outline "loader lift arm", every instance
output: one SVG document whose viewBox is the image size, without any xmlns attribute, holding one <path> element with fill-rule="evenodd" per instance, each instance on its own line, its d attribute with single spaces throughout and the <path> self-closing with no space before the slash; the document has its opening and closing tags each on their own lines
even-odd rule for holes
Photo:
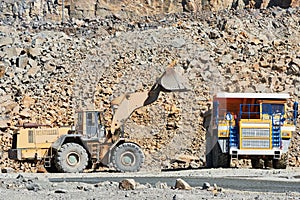
<svg viewBox="0 0 300 200">
<path fill-rule="evenodd" d="M 168 67 L 161 77 L 157 80 L 155 84 L 151 87 L 150 91 L 143 92 L 127 93 L 120 96 L 116 98 L 111 102 L 112 106 L 118 106 L 114 114 L 111 126 L 111 134 L 114 135 L 116 130 L 120 128 L 126 121 L 130 116 L 132 112 L 141 107 L 146 106 L 154 102 L 158 99 L 159 94 L 161 91 L 166 92 L 184 92 L 189 90 L 189 86 L 187 85 L 187 81 L 181 76 L 175 72 L 173 68 Z"/>
</svg>

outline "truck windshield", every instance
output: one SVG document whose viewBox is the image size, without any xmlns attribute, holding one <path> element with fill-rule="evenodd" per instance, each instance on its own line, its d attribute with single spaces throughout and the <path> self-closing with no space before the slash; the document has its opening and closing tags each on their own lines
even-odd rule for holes
<svg viewBox="0 0 300 200">
<path fill-rule="evenodd" d="M 284 104 L 262 104 L 262 113 L 265 114 L 270 114 L 268 115 L 277 114 L 284 114 Z"/>
</svg>

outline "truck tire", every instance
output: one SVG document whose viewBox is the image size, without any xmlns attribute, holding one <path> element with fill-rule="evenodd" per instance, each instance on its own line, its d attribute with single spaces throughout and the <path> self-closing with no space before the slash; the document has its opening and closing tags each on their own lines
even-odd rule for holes
<svg viewBox="0 0 300 200">
<path fill-rule="evenodd" d="M 213 163 L 212 158 L 213 160 L 212 155 L 212 149 L 210 152 L 206 154 L 206 167 L 208 168 L 212 168 L 213 167 Z"/>
<path fill-rule="evenodd" d="M 135 172 L 140 170 L 141 166 L 143 163 L 145 158 L 143 153 L 140 147 L 137 145 L 133 143 L 124 143 L 120 145 L 113 151 L 112 160 L 113 165 L 118 171 L 125 172 Z"/>
<path fill-rule="evenodd" d="M 253 169 L 263 169 L 264 167 L 264 163 L 263 165 L 262 159 L 258 158 L 252 158 L 251 160 L 251 164 Z"/>
<path fill-rule="evenodd" d="M 218 143 L 216 143 L 212 151 L 212 161 L 213 167 L 219 168 L 218 167 L 226 168 L 230 167 L 230 161 L 229 154 L 222 153 L 221 149 Z"/>
<path fill-rule="evenodd" d="M 59 172 L 74 173 L 79 173 L 81 172 L 87 167 L 88 163 L 88 155 L 85 149 L 80 145 L 76 143 L 66 143 L 58 150 L 55 161 L 56 161 L 55 164 Z"/>
<path fill-rule="evenodd" d="M 286 169 L 288 164 L 288 153 L 283 153 L 285 154 L 282 154 L 280 159 L 274 159 L 273 161 L 273 165 L 274 169 Z"/>
</svg>

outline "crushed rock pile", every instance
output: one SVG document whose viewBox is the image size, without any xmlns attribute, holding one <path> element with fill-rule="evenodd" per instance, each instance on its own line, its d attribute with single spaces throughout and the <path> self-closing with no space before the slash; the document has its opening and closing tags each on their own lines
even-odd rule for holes
<svg viewBox="0 0 300 200">
<path fill-rule="evenodd" d="M 140 144 L 146 154 L 146 163 L 144 168 L 148 170 L 153 169 L 203 166 L 205 162 L 205 133 L 202 123 L 202 115 L 211 106 L 211 95 L 216 91 L 237 92 L 288 92 L 292 97 L 292 101 L 299 101 L 300 48 L 299 44 L 300 32 L 300 8 L 283 9 L 275 7 L 262 10 L 255 9 L 230 11 L 221 11 L 216 13 L 206 12 L 196 15 L 184 13 L 143 17 L 128 18 L 113 14 L 101 19 L 74 20 L 65 24 L 41 21 L 13 24 L 2 21 L 0 28 L 0 108 L 1 168 L 11 167 L 23 171 L 32 171 L 33 165 L 14 162 L 7 158 L 7 152 L 11 145 L 13 131 L 18 123 L 33 122 L 55 126 L 66 126 L 74 124 L 75 110 L 86 108 L 104 110 L 108 126 L 112 116 L 110 105 L 112 99 L 126 92 L 149 90 L 167 66 L 172 66 L 189 81 L 193 91 L 182 93 L 162 93 L 157 102 L 135 112 L 124 127 L 127 136 Z M 293 136 L 290 153 L 289 166 L 300 166 L 300 155 L 299 130 Z"/>
</svg>

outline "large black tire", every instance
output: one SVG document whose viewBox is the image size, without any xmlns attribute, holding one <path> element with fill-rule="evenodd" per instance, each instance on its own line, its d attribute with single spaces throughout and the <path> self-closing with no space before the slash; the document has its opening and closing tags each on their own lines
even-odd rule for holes
<svg viewBox="0 0 300 200">
<path fill-rule="evenodd" d="M 48 173 L 57 173 L 58 171 L 58 170 L 55 164 L 55 160 L 57 152 L 54 152 L 53 149 L 49 149 L 48 152 L 48 159 L 50 159 L 50 167 L 48 166 L 47 168 L 45 161 L 45 159 L 42 163 L 45 169 Z M 47 165 L 49 165 L 48 163 Z"/>
<path fill-rule="evenodd" d="M 206 167 L 208 168 L 212 168 L 213 166 L 212 149 L 210 152 L 206 154 Z"/>
<path fill-rule="evenodd" d="M 51 161 L 51 166 L 49 167 L 44 166 L 44 167 L 48 173 L 55 173 L 59 172 L 59 171 L 56 166 L 55 162 L 55 158 L 52 158 Z"/>
<path fill-rule="evenodd" d="M 282 154 L 280 159 L 274 159 L 273 162 L 273 167 L 276 169 L 286 169 L 288 164 L 288 153 L 283 153 L 285 154 Z"/>
<path fill-rule="evenodd" d="M 134 172 L 139 171 L 144 161 L 145 157 L 140 147 L 137 145 L 133 143 L 124 143 L 115 148 L 113 152 L 112 159 L 113 166 L 114 166 L 116 170 L 123 172 Z"/>
<path fill-rule="evenodd" d="M 59 172 L 74 173 L 79 173 L 81 172 L 87 167 L 88 163 L 88 155 L 86 151 L 81 145 L 74 143 L 66 143 L 58 150 L 55 161 L 56 168 L 57 168 Z"/>
<path fill-rule="evenodd" d="M 263 164 L 262 159 L 258 158 L 252 158 L 251 161 L 252 168 L 257 169 L 263 169 L 264 167 L 264 162 Z"/>
<path fill-rule="evenodd" d="M 222 152 L 220 147 L 218 143 L 216 143 L 212 151 L 212 161 L 213 167 L 217 168 L 220 167 L 225 168 L 229 168 L 230 166 L 230 158 L 229 154 L 223 153 Z"/>
</svg>

